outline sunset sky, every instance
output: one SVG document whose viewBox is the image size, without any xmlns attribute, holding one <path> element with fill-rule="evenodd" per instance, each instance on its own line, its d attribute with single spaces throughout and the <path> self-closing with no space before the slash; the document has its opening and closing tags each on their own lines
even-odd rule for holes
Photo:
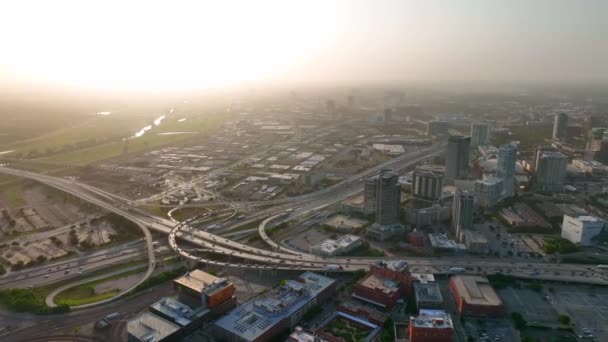
<svg viewBox="0 0 608 342">
<path fill-rule="evenodd" d="M 20 0 L 0 3 L 0 32 L 2 47 L 0 55 L 0 85 L 5 87 L 39 85 L 110 91 L 150 91 L 203 89 L 253 83 L 343 82 L 435 80 L 555 80 L 598 81 L 608 80 L 608 1 L 594 0 L 565 1 L 557 0 L 453 0 L 285 1 L 111 1 L 42 1 Z"/>
</svg>

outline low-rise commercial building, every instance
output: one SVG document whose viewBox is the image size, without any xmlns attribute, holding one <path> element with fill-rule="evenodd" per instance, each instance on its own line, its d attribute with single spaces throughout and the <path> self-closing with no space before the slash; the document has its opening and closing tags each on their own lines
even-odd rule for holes
<svg viewBox="0 0 608 342">
<path fill-rule="evenodd" d="M 298 326 L 294 330 L 289 336 L 285 342 L 330 342 L 324 339 L 319 336 L 314 332 L 303 328 Z"/>
<path fill-rule="evenodd" d="M 591 175 L 604 175 L 608 174 L 608 166 L 605 165 L 597 161 L 592 160 L 590 161 L 576 159 L 572 161 L 572 165 L 585 173 Z"/>
<path fill-rule="evenodd" d="M 423 283 L 419 282 L 415 282 L 414 287 L 416 306 L 419 310 L 426 309 L 440 309 L 443 304 L 443 300 L 440 289 L 437 283 L 433 282 L 429 282 Z"/>
<path fill-rule="evenodd" d="M 174 280 L 174 285 L 178 293 L 178 299 L 165 297 L 149 306 L 148 311 L 128 320 L 127 327 L 128 340 L 145 342 L 156 341 L 180 341 L 182 337 L 203 325 L 203 323 L 212 319 L 236 306 L 236 298 L 234 294 L 234 286 L 225 279 L 215 277 L 199 270 L 195 270 Z"/>
<path fill-rule="evenodd" d="M 484 254 L 488 253 L 489 249 L 488 240 L 484 235 L 478 232 L 470 230 L 466 230 L 464 233 L 464 242 L 466 246 L 469 253 Z"/>
<path fill-rule="evenodd" d="M 583 216 L 573 217 L 568 215 L 564 215 L 562 224 L 561 237 L 578 245 L 587 246 L 591 245 L 594 237 L 601 233 L 606 226 L 606 222 L 594 216 Z"/>
<path fill-rule="evenodd" d="M 466 250 L 466 246 L 451 239 L 444 233 L 431 233 L 433 234 L 428 234 L 429 240 L 433 250 L 439 253 L 446 253 L 444 252 L 455 253 L 463 252 Z"/>
<path fill-rule="evenodd" d="M 400 260 L 392 260 L 390 261 L 383 261 L 371 266 L 368 275 L 356 284 L 354 291 L 352 295 L 353 297 L 378 306 L 382 308 L 390 308 L 395 306 L 404 296 L 413 294 L 413 281 L 411 275 L 408 270 L 407 262 Z"/>
<path fill-rule="evenodd" d="M 327 239 L 317 244 L 310 247 L 310 253 L 317 255 L 324 256 L 334 256 L 343 254 L 348 252 L 361 245 L 361 238 L 357 236 L 347 234 L 335 240 L 333 239 Z"/>
<path fill-rule="evenodd" d="M 294 280 L 289 280 L 283 284 L 239 306 L 214 323 L 213 330 L 214 337 L 230 341 L 267 341 L 282 331 L 287 328 L 294 328 L 296 324 L 309 309 L 329 298 L 335 293 L 336 282 L 332 279 L 312 272 L 306 272 Z"/>
<path fill-rule="evenodd" d="M 453 340 L 454 329 L 452 320 L 450 315 L 444 311 L 440 310 L 424 310 L 423 308 L 418 316 L 410 318 L 410 323 L 409 332 L 410 342 L 452 342 Z"/>
<path fill-rule="evenodd" d="M 212 311 L 216 309 L 223 312 L 231 307 L 227 308 L 221 305 L 234 297 L 235 289 L 234 285 L 225 278 L 219 278 L 208 273 L 198 270 L 194 270 L 187 273 L 183 276 L 175 279 L 173 283 L 177 293 L 179 301 L 186 304 L 191 307 L 198 307 L 200 306 L 210 308 Z"/>
<path fill-rule="evenodd" d="M 449 288 L 453 295 L 457 305 L 457 310 L 461 315 L 465 315 L 481 317 L 492 317 L 503 316 L 505 313 L 505 308 L 502 302 L 486 278 L 478 276 L 452 276 L 449 281 Z"/>
<path fill-rule="evenodd" d="M 169 342 L 178 341 L 181 337 L 180 326 L 156 315 L 150 312 L 146 311 L 129 320 L 127 324 L 128 338 L 128 342 L 147 342 L 151 341 L 160 342 Z"/>
</svg>

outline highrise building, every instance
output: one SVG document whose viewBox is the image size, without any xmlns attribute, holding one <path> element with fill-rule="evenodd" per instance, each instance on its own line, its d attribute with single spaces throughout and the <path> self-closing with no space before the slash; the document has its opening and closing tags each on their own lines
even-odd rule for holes
<svg viewBox="0 0 608 342">
<path fill-rule="evenodd" d="M 389 170 L 382 170 L 378 175 L 366 181 L 365 187 L 364 202 L 369 204 L 372 208 L 371 202 L 374 201 L 375 213 L 375 223 L 367 231 L 369 235 L 380 240 L 383 240 L 393 235 L 397 230 L 402 228 L 400 221 L 400 212 L 401 188 L 399 183 L 397 174 Z"/>
<path fill-rule="evenodd" d="M 387 170 L 384 170 L 378 175 L 376 189 L 376 223 L 383 225 L 391 225 L 399 223 L 400 213 L 400 207 L 401 189 L 398 179 L 398 175 L 391 171 Z"/>
<path fill-rule="evenodd" d="M 538 191 L 549 192 L 558 192 L 563 189 L 566 173 L 567 159 L 562 153 L 553 151 L 544 151 L 539 154 L 537 160 L 538 160 L 536 170 L 536 186 Z"/>
<path fill-rule="evenodd" d="M 475 197 L 472 193 L 467 190 L 458 189 L 454 195 L 454 203 L 452 207 L 452 225 L 458 237 L 466 229 L 473 229 L 473 212 L 475 201 Z"/>
<path fill-rule="evenodd" d="M 557 152 L 559 151 L 555 148 L 551 146 L 539 146 L 536 151 L 535 155 L 534 166 L 534 171 L 537 172 L 539 163 L 539 160 L 541 155 L 546 152 Z"/>
<path fill-rule="evenodd" d="M 429 201 L 436 201 L 441 198 L 443 186 L 443 173 L 435 169 L 423 167 L 419 167 L 413 172 L 412 193 L 414 198 Z"/>
<path fill-rule="evenodd" d="M 485 208 L 489 208 L 494 206 L 501 200 L 504 187 L 502 178 L 491 178 L 486 180 L 476 180 L 474 186 L 475 200 L 478 205 Z"/>
<path fill-rule="evenodd" d="M 429 121 L 427 124 L 427 135 L 432 136 L 437 136 L 448 135 L 449 127 L 449 123 L 445 121 L 432 120 L 434 121 Z"/>
<path fill-rule="evenodd" d="M 470 144 L 471 138 L 463 136 L 449 136 L 446 154 L 446 166 L 445 177 L 446 183 L 451 184 L 457 179 L 463 179 L 468 175 L 469 155 Z"/>
<path fill-rule="evenodd" d="M 369 215 L 370 214 L 374 214 L 376 211 L 376 183 L 377 185 L 376 177 L 370 177 L 365 180 L 364 187 L 364 212 Z"/>
<path fill-rule="evenodd" d="M 588 161 L 597 161 L 604 164 L 608 164 L 608 128 L 593 128 L 590 132 L 589 139 L 585 153 L 584 159 Z"/>
<path fill-rule="evenodd" d="M 505 144 L 500 147 L 498 151 L 497 172 L 497 176 L 503 179 L 503 197 L 513 197 L 515 190 L 515 173 L 517 157 L 517 147 L 513 144 Z"/>
<path fill-rule="evenodd" d="M 592 128 L 589 133 L 589 138 L 587 146 L 588 149 L 597 150 L 600 146 L 603 141 L 608 140 L 608 128 L 598 127 L 594 128 Z"/>
<path fill-rule="evenodd" d="M 471 146 L 489 145 L 491 138 L 491 132 L 490 125 L 486 123 L 472 123 L 471 128 Z"/>
<path fill-rule="evenodd" d="M 453 203 L 452 212 L 452 225 L 456 235 L 459 240 L 464 230 L 468 230 L 473 228 L 474 194 L 466 190 L 458 189 L 455 194 Z"/>
<path fill-rule="evenodd" d="M 568 115 L 564 113 L 560 113 L 555 115 L 554 119 L 553 134 L 553 139 L 558 140 L 563 140 L 567 137 L 568 119 Z"/>
</svg>

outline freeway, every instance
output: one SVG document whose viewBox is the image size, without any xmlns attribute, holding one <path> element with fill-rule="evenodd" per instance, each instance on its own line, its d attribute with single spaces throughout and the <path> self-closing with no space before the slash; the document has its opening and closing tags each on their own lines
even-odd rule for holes
<svg viewBox="0 0 608 342">
<path fill-rule="evenodd" d="M 46 298 L 45 301 L 46 305 L 50 307 L 56 307 L 57 305 L 55 302 L 55 297 L 62 292 L 69 289 L 83 284 L 87 284 L 94 281 L 99 280 L 106 279 L 115 275 L 123 274 L 130 271 L 138 270 L 142 269 L 142 265 L 136 265 L 130 267 L 117 270 L 97 276 L 92 278 L 82 279 L 78 281 L 67 284 L 54 289 Z M 88 304 L 85 304 L 77 306 L 71 306 L 70 309 L 82 309 L 102 304 L 106 302 L 112 301 L 120 297 L 125 295 L 133 289 L 140 285 L 142 281 L 140 280 L 135 284 L 128 288 L 121 291 L 121 293 L 108 299 Z"/>
<path fill-rule="evenodd" d="M 37 337 L 43 337 L 57 334 L 70 328 L 96 321 L 111 313 L 118 312 L 121 316 L 125 318 L 140 312 L 156 301 L 160 298 L 171 294 L 172 290 L 172 284 L 164 284 L 123 300 L 114 302 L 98 307 L 80 310 L 61 315 L 41 316 L 32 314 L 22 313 L 7 312 L 0 310 L 0 323 L 5 326 L 8 325 L 10 329 L 7 334 L 0 333 L 0 339 L 4 342 L 25 342 Z"/>
<path fill-rule="evenodd" d="M 68 279 L 82 276 L 94 271 L 127 262 L 146 258 L 145 246 L 143 245 L 141 239 L 99 251 L 84 254 L 72 259 L 49 263 L 44 265 L 11 272 L 0 278 L 0 288 L 26 288 L 31 286 L 36 287 Z"/>
<path fill-rule="evenodd" d="M 177 225 L 170 220 L 157 217 L 121 202 L 94 187 L 63 179 L 22 171 L 5 168 L 0 168 L 1 172 L 34 179 L 72 194 L 151 229 L 168 234 L 170 246 L 183 256 L 202 262 L 223 267 L 265 270 L 276 270 L 352 271 L 366 268 L 380 260 L 376 258 L 325 258 L 304 253 L 286 250 L 282 247 L 272 251 L 256 248 L 188 226 L 188 222 Z M 504 269 L 517 276 L 569 281 L 577 281 L 601 284 L 608 284 L 608 275 L 604 272 L 587 270 L 584 265 L 550 264 L 535 261 L 527 264 L 498 259 L 492 260 L 456 258 L 447 259 L 431 258 L 422 259 L 412 258 L 398 258 L 408 261 L 414 267 L 427 268 L 430 272 L 447 273 L 451 267 L 463 267 L 468 261 L 480 266 L 470 271 L 478 273 L 494 273 Z M 389 167 L 395 169 L 404 168 L 441 153 L 441 147 L 435 147 L 402 156 L 352 177 L 330 188 L 297 197 L 299 208 L 293 208 L 292 200 L 259 211 L 233 226 L 235 227 L 254 222 L 260 219 L 289 211 L 288 216 L 292 218 L 330 205 L 361 191 L 361 180 L 382 168 Z M 185 250 L 177 245 L 177 239 L 185 240 L 213 253 L 245 260 L 246 264 L 206 259 Z M 537 273 L 536 269 L 543 269 Z"/>
</svg>

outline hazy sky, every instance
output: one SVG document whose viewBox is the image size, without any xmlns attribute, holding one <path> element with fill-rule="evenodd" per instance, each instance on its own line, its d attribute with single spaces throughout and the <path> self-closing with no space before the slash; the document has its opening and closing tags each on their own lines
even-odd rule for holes
<svg viewBox="0 0 608 342">
<path fill-rule="evenodd" d="M 608 81 L 608 0 L 445 0 L 291 1 L 287 0 L 199 1 L 104 1 L 20 0 L 0 2 L 0 84 L 14 87 L 36 84 L 116 91 L 156 91 L 219 87 L 232 85 L 292 82 L 354 83 L 367 81 L 458 80 L 551 80 Z"/>
</svg>

